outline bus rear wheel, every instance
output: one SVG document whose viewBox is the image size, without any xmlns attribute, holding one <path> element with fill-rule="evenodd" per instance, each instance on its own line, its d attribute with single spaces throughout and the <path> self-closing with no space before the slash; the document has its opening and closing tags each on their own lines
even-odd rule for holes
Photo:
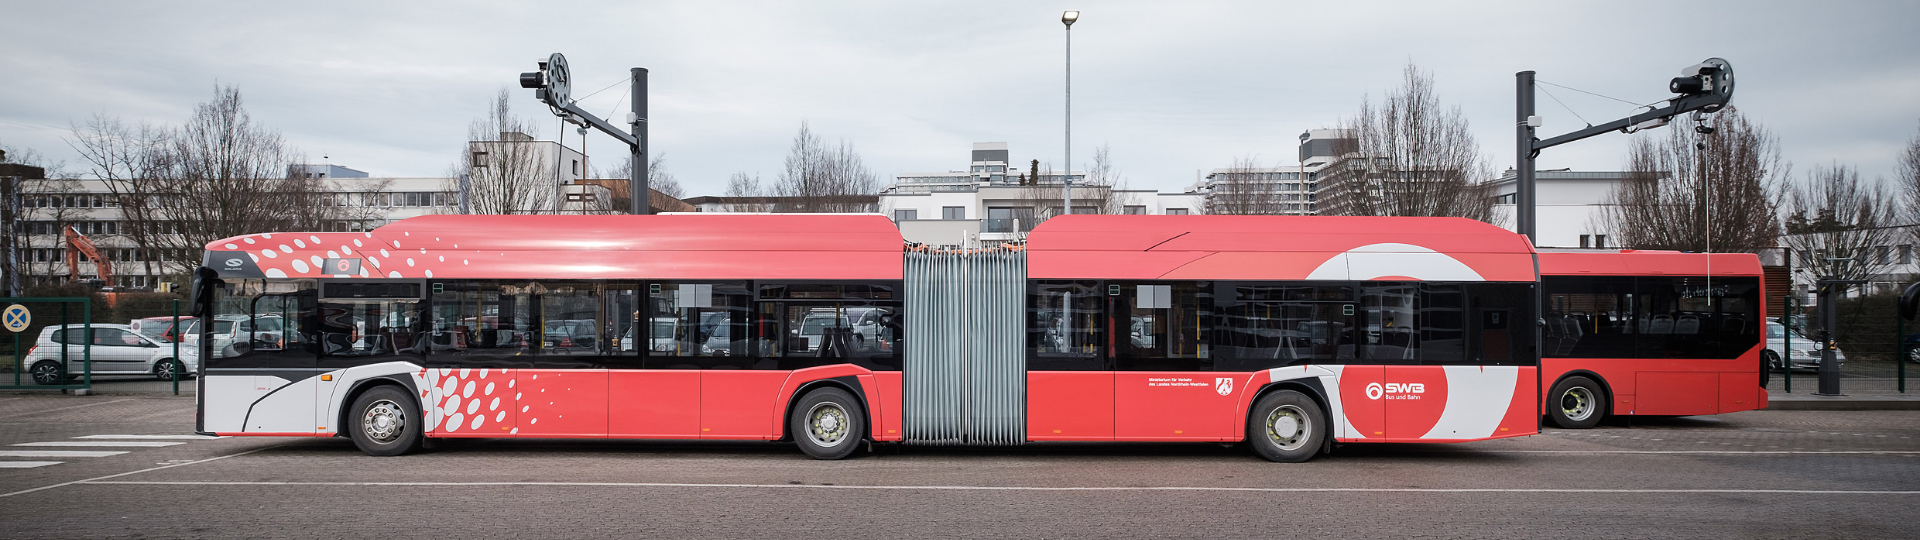
<svg viewBox="0 0 1920 540">
<path fill-rule="evenodd" d="M 865 437 L 865 413 L 860 403 L 853 395 L 839 388 L 822 388 L 808 393 L 796 403 L 790 414 L 790 434 L 802 451 L 814 459 L 833 460 L 845 458 L 856 450 L 860 441 Z"/>
<path fill-rule="evenodd" d="M 358 448 L 369 455 L 378 456 L 397 456 L 412 452 L 420 446 L 423 427 L 422 418 L 411 396 L 397 387 L 383 385 L 364 392 L 353 402 L 346 426 L 352 439 Z"/>
<path fill-rule="evenodd" d="M 1264 395 L 1250 411 L 1247 433 L 1249 445 L 1257 455 L 1270 461 L 1294 463 L 1307 461 L 1317 456 L 1325 444 L 1329 425 L 1324 412 L 1315 400 L 1295 390 L 1281 390 Z"/>
<path fill-rule="evenodd" d="M 1563 379 L 1552 388 L 1548 395 L 1547 413 L 1550 419 L 1556 426 L 1566 429 L 1586 429 L 1596 426 L 1607 413 L 1607 401 L 1605 391 L 1593 380 L 1583 376 L 1574 376 Z"/>
</svg>

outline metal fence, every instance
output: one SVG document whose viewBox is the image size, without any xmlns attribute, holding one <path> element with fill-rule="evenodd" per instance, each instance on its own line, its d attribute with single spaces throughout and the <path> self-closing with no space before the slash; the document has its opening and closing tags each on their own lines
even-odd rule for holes
<svg viewBox="0 0 1920 540">
<path fill-rule="evenodd" d="M 1898 394 L 1907 393 L 1907 371 L 1920 365 L 1920 325 L 1898 318 L 1898 294 L 1876 294 L 1836 300 L 1835 345 L 1844 358 L 1841 368 L 1841 392 L 1852 395 Z M 1786 312 L 1794 315 L 1775 319 L 1795 331 L 1786 335 L 1784 340 L 1770 340 L 1769 351 L 1785 358 L 1794 358 L 1794 350 L 1818 346 L 1818 322 L 1812 305 L 1800 305 L 1789 298 Z M 1777 369 L 1768 389 L 1775 392 L 1805 394 L 1817 392 L 1817 370 L 1801 368 L 1790 370 Z"/>
<path fill-rule="evenodd" d="M 0 389 L 71 390 L 91 388 L 93 367 L 92 347 L 89 339 L 76 344 L 62 340 L 57 343 L 40 343 L 39 338 L 47 326 L 79 325 L 84 335 L 91 335 L 93 320 L 92 299 L 84 297 L 0 297 L 0 308 L 6 309 L 9 317 L 14 317 L 15 305 L 25 308 L 27 325 L 8 324 L 0 327 L 0 331 L 9 334 L 4 340 L 11 360 L 7 365 L 11 373 L 0 381 Z M 49 366 L 57 366 L 58 383 L 42 384 L 33 379 L 35 365 L 44 370 Z M 58 356 L 37 354 L 36 345 L 58 347 Z M 77 382 L 73 377 L 76 365 L 79 369 Z"/>
</svg>

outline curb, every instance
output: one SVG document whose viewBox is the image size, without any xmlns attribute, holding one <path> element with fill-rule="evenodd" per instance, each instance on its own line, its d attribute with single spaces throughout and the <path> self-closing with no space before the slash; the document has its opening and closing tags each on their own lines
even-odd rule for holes
<svg viewBox="0 0 1920 540">
<path fill-rule="evenodd" d="M 1763 410 L 1810 410 L 1833 411 L 1895 410 L 1920 410 L 1920 396 L 1910 395 L 1854 395 L 1832 396 L 1800 395 L 1787 395 L 1785 396 L 1770 396 L 1768 406 Z"/>
</svg>

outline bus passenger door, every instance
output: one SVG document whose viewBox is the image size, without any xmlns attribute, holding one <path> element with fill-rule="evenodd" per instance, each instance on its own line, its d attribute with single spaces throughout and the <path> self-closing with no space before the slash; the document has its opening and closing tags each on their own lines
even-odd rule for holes
<svg viewBox="0 0 1920 540">
<path fill-rule="evenodd" d="M 312 289 L 285 294 L 268 294 L 250 301 L 251 311 L 231 324 L 231 338 L 226 346 L 235 353 L 233 357 L 223 359 L 223 364 L 258 368 L 253 377 L 254 391 L 264 394 L 247 410 L 243 432 L 255 433 L 311 434 L 320 426 L 332 426 L 331 422 L 316 423 L 319 413 L 317 405 L 318 387 L 322 384 L 316 362 L 316 349 L 310 346 L 327 327 L 326 312 L 316 309 L 317 295 Z M 269 283 L 269 291 L 275 286 L 292 286 L 292 283 Z M 287 326 L 296 326 L 296 331 L 286 331 Z"/>
</svg>

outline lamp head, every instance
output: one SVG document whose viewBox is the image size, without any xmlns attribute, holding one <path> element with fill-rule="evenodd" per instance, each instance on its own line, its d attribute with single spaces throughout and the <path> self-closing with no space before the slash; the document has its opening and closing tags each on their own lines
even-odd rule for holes
<svg viewBox="0 0 1920 540">
<path fill-rule="evenodd" d="M 1078 19 L 1080 12 L 1076 11 L 1065 11 L 1062 16 L 1062 22 L 1069 27 Z"/>
</svg>

